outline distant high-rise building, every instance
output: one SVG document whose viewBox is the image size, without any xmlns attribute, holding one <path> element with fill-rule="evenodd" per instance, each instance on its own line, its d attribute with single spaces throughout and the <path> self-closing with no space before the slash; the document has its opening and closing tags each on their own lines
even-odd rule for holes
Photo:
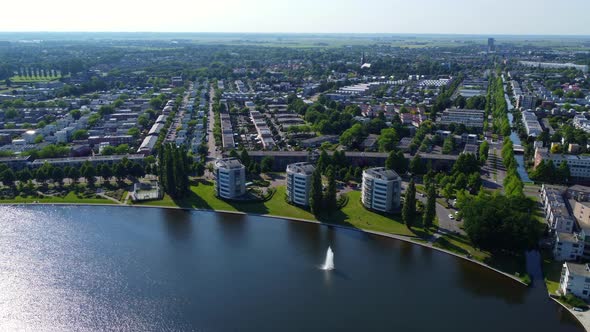
<svg viewBox="0 0 590 332">
<path fill-rule="evenodd" d="M 495 39 L 493 38 L 488 38 L 488 52 L 495 52 Z"/>
<path fill-rule="evenodd" d="M 361 62 L 360 64 L 361 66 L 365 64 L 366 62 L 365 52 L 363 52 L 361 58 Z"/>
</svg>

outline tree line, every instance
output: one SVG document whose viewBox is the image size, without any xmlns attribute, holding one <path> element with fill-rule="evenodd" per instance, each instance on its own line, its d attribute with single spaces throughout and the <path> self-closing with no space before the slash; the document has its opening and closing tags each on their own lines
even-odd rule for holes
<svg viewBox="0 0 590 332">
<path fill-rule="evenodd" d="M 174 144 L 169 143 L 162 146 L 158 154 L 158 175 L 164 192 L 175 199 L 184 198 L 189 194 L 190 190 L 189 174 L 191 170 L 191 161 L 185 148 L 183 147 L 178 147 Z"/>
<path fill-rule="evenodd" d="M 96 177 L 101 177 L 106 180 L 114 177 L 119 181 L 128 177 L 140 177 L 145 175 L 145 168 L 139 163 L 129 161 L 127 158 L 123 158 L 121 162 L 116 163 L 111 166 L 107 164 L 100 164 L 95 167 L 88 160 L 80 166 L 70 166 L 60 167 L 45 163 L 40 167 L 36 169 L 25 168 L 16 172 L 4 164 L 0 164 L 0 179 L 4 185 L 14 186 L 16 181 L 23 183 L 33 180 L 43 183 L 51 181 L 62 183 L 64 179 L 72 179 L 75 183 L 78 179 L 83 178 L 90 184 L 94 184 Z"/>
<path fill-rule="evenodd" d="M 327 169 L 326 175 L 328 182 L 326 189 L 324 190 L 322 179 L 322 173 L 317 166 L 312 175 L 310 194 L 310 201 L 309 201 L 311 212 L 318 217 L 319 215 L 331 212 L 337 209 L 337 193 L 336 182 L 334 174 L 334 169 L 331 164 Z"/>
</svg>

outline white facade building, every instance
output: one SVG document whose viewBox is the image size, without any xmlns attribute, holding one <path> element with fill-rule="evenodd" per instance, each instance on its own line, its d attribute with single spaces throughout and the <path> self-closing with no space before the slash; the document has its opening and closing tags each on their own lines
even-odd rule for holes
<svg viewBox="0 0 590 332">
<path fill-rule="evenodd" d="M 523 111 L 522 114 L 523 122 L 528 136 L 531 136 L 536 137 L 540 135 L 543 131 L 543 130 L 538 120 L 537 116 L 533 112 Z"/>
<path fill-rule="evenodd" d="M 241 196 L 245 194 L 245 168 L 237 158 L 225 158 L 219 159 L 215 162 L 215 190 L 218 197 L 232 199 Z"/>
<path fill-rule="evenodd" d="M 287 174 L 287 198 L 289 202 L 304 206 L 309 206 L 309 195 L 311 187 L 312 175 L 316 168 L 312 164 L 304 162 L 288 165 L 286 170 Z"/>
<path fill-rule="evenodd" d="M 373 168 L 363 171 L 361 201 L 366 208 L 372 209 L 385 212 L 391 212 L 399 208 L 400 204 L 401 188 L 401 179 L 395 171 L 386 169 L 383 167 L 378 168 Z"/>
<path fill-rule="evenodd" d="M 442 112 L 442 114 L 438 123 L 444 126 L 455 124 L 459 125 L 462 124 L 469 128 L 481 130 L 483 127 L 485 112 L 480 110 L 462 109 L 447 109 Z"/>
<path fill-rule="evenodd" d="M 587 264 L 566 263 L 564 263 L 562 268 L 559 289 L 560 293 L 564 295 L 568 294 L 572 294 L 582 299 L 586 300 L 590 299 L 590 266 Z"/>
<path fill-rule="evenodd" d="M 535 168 L 543 160 L 547 163 L 550 159 L 557 168 L 562 162 L 566 162 L 570 170 L 570 174 L 572 178 L 586 179 L 590 178 L 590 156 L 582 155 L 553 154 L 548 152 L 547 148 L 537 148 L 535 152 Z"/>
<path fill-rule="evenodd" d="M 584 238 L 574 233 L 557 233 L 555 243 L 553 250 L 554 259 L 558 261 L 575 261 L 579 259 L 583 254 L 584 250 Z"/>
<path fill-rule="evenodd" d="M 543 204 L 543 208 L 549 229 L 557 233 L 572 233 L 574 225 L 574 219 L 570 214 L 568 210 L 563 196 L 565 189 L 543 185 L 541 192 L 541 197 Z"/>
</svg>

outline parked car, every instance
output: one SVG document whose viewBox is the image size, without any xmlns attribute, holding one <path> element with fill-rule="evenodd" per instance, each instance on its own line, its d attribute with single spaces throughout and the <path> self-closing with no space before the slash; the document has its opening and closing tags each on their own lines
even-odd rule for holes
<svg viewBox="0 0 590 332">
<path fill-rule="evenodd" d="M 451 214 L 449 214 L 448 216 L 452 221 L 454 218 L 455 217 Z"/>
</svg>

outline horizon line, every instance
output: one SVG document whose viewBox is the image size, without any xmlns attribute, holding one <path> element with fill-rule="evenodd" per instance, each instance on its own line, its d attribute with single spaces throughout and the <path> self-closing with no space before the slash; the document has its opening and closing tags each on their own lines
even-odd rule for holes
<svg viewBox="0 0 590 332">
<path fill-rule="evenodd" d="M 256 32 L 248 31 L 244 32 L 228 31 L 147 31 L 101 31 L 97 30 L 89 31 L 77 31 L 73 30 L 69 31 L 56 30 L 20 31 L 0 31 L 0 34 L 26 34 L 45 33 L 68 34 L 108 34 L 106 33 L 115 34 L 228 34 L 273 35 L 373 35 L 396 36 L 459 36 L 513 36 L 524 37 L 528 36 L 535 37 L 585 37 L 590 38 L 590 34 L 553 34 L 531 33 L 520 34 L 514 33 L 458 33 L 424 32 L 417 33 L 407 32 L 318 32 Z"/>
</svg>

